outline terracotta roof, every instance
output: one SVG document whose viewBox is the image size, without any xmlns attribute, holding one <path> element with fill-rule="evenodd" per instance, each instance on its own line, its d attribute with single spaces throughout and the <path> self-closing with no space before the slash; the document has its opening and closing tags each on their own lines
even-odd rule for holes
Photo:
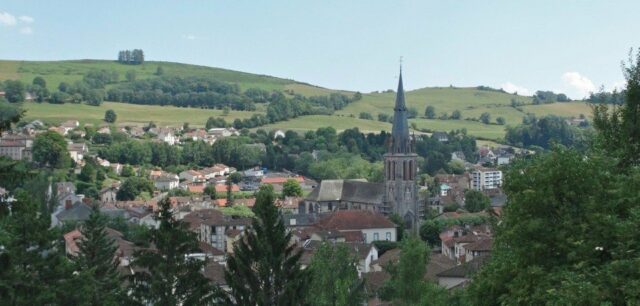
<svg viewBox="0 0 640 306">
<path fill-rule="evenodd" d="M 379 266 L 383 267 L 387 265 L 391 262 L 396 263 L 399 261 L 400 252 L 400 248 L 395 248 L 387 251 L 376 260 L 371 263 L 371 265 L 376 264 L 381 265 Z"/>
<path fill-rule="evenodd" d="M 234 205 L 239 205 L 246 206 L 250 208 L 254 206 L 255 204 L 255 198 L 249 198 L 245 199 L 234 199 L 233 202 Z M 227 203 L 227 199 L 226 198 L 223 198 L 215 200 L 216 205 L 220 207 L 226 207 Z"/>
<path fill-rule="evenodd" d="M 187 187 L 188 191 L 192 193 L 203 193 L 206 186 L 203 184 L 188 184 Z"/>
<path fill-rule="evenodd" d="M 380 288 L 382 287 L 385 282 L 392 277 L 385 271 L 373 271 L 375 272 L 364 273 L 363 276 L 365 283 L 366 288 L 368 293 L 375 295 Z"/>
<path fill-rule="evenodd" d="M 226 193 L 227 191 L 227 185 L 223 184 L 216 184 L 215 187 L 216 192 L 219 193 Z M 239 192 L 240 190 L 239 186 L 237 184 L 233 184 L 231 190 L 233 192 Z"/>
<path fill-rule="evenodd" d="M 437 274 L 444 271 L 456 266 L 456 262 L 445 255 L 438 253 L 432 253 L 426 268 L 425 279 L 427 280 L 437 282 Z"/>
<path fill-rule="evenodd" d="M 397 226 L 381 214 L 368 211 L 354 210 L 346 210 L 342 211 L 337 211 L 322 219 L 317 222 L 317 226 L 324 229 L 345 230 L 356 230 L 376 228 L 394 228 Z"/>
</svg>

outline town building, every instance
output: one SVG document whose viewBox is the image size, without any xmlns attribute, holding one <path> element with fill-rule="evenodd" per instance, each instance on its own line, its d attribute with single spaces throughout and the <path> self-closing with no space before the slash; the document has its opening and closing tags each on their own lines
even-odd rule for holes
<svg viewBox="0 0 640 306">
<path fill-rule="evenodd" d="M 32 151 L 33 139 L 29 137 L 21 135 L 7 135 L 0 138 L 0 156 L 4 156 L 10 158 L 14 160 L 23 160 L 32 161 Z"/>
<path fill-rule="evenodd" d="M 477 190 L 481 191 L 499 188 L 502 184 L 502 171 L 496 169 L 481 167 L 477 167 L 471 174 L 471 188 Z"/>
</svg>

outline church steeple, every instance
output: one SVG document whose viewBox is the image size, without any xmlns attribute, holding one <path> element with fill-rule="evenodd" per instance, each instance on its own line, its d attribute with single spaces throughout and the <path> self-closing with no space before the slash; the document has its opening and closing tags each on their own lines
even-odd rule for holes
<svg viewBox="0 0 640 306">
<path fill-rule="evenodd" d="M 410 153 L 412 152 L 410 135 L 409 134 L 408 117 L 403 86 L 402 75 L 402 67 L 400 67 L 399 81 L 398 86 L 394 110 L 392 133 L 392 141 L 389 149 L 389 153 Z"/>
</svg>

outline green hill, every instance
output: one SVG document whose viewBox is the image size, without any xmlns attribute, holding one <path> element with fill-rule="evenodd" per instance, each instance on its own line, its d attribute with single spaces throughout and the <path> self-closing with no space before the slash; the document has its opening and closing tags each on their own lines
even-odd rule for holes
<svg viewBox="0 0 640 306">
<path fill-rule="evenodd" d="M 481 90 L 477 88 L 433 87 L 406 92 L 407 104 L 417 110 L 418 117 L 410 120 L 418 129 L 439 130 L 448 130 L 466 128 L 469 134 L 488 139 L 500 139 L 504 134 L 504 126 L 495 124 L 496 117 L 503 117 L 508 125 L 517 125 L 528 112 L 539 116 L 551 114 L 568 117 L 592 114 L 589 106 L 583 102 L 558 103 L 533 106 L 531 97 L 515 95 L 493 90 Z M 8 79 L 18 79 L 30 84 L 35 76 L 43 76 L 50 90 L 55 90 L 60 82 L 73 82 L 81 79 L 88 71 L 99 69 L 118 72 L 120 82 L 125 82 L 126 71 L 135 70 L 137 79 L 158 78 L 155 74 L 157 67 L 162 67 L 165 76 L 204 76 L 231 83 L 236 83 L 243 90 L 254 88 L 283 91 L 310 96 L 340 92 L 350 95 L 354 92 L 328 89 L 292 80 L 225 69 L 178 63 L 149 61 L 141 65 L 127 65 L 107 60 L 38 61 L 12 61 L 0 60 L 0 81 Z M 25 103 L 28 119 L 42 119 L 49 122 L 59 122 L 69 119 L 77 119 L 85 123 L 99 124 L 106 109 L 114 109 L 119 115 L 118 124 L 142 124 L 152 121 L 165 125 L 177 126 L 188 121 L 194 126 L 203 126 L 209 116 L 221 116 L 221 111 L 171 107 L 134 105 L 119 103 L 105 103 L 99 108 L 76 104 L 55 105 L 51 104 Z M 305 116 L 261 127 L 267 129 L 283 129 L 308 130 L 323 126 L 333 126 L 340 130 L 357 126 L 364 131 L 390 130 L 390 124 L 382 122 L 358 119 L 360 112 L 367 112 L 375 118 L 381 113 L 392 115 L 395 92 L 363 94 L 362 99 L 352 103 L 332 116 Z M 426 105 L 434 106 L 438 117 L 443 113 L 451 114 L 455 110 L 462 112 L 462 120 L 424 119 Z M 256 112 L 233 111 L 225 119 L 230 122 L 237 118 L 244 119 L 255 113 L 264 113 L 265 105 L 259 105 Z M 486 125 L 475 121 L 483 112 L 489 112 L 493 124 Z M 524 105 L 512 108 L 512 99 Z"/>
</svg>

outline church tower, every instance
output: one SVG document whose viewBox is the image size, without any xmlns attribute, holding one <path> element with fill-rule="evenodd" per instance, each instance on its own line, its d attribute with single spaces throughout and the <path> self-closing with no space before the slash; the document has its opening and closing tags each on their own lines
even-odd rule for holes
<svg viewBox="0 0 640 306">
<path fill-rule="evenodd" d="M 404 94 L 402 76 L 402 68 L 400 68 L 400 74 L 394 110 L 393 124 L 391 136 L 387 139 L 387 152 L 384 156 L 385 200 L 386 213 L 396 213 L 402 217 L 407 227 L 417 231 L 419 217 L 416 176 L 417 176 L 417 154 L 415 154 L 415 145 L 414 141 L 409 133 L 408 117 Z"/>
</svg>

